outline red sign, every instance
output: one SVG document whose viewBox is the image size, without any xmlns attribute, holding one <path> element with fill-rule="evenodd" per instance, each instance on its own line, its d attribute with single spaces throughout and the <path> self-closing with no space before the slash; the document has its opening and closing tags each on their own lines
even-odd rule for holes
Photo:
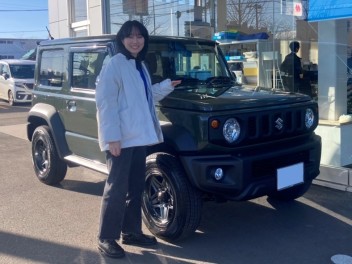
<svg viewBox="0 0 352 264">
<path fill-rule="evenodd" d="M 296 16 L 302 16 L 303 14 L 303 12 L 302 3 L 294 2 L 293 5 L 293 15 Z"/>
</svg>

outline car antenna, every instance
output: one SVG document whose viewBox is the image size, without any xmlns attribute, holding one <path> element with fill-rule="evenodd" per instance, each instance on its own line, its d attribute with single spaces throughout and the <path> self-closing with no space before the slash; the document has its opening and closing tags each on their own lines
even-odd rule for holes
<svg viewBox="0 0 352 264">
<path fill-rule="evenodd" d="M 51 35 L 49 30 L 47 26 L 46 25 L 47 32 L 48 30 L 49 38 L 52 40 L 55 38 L 51 36 L 53 35 Z"/>
</svg>

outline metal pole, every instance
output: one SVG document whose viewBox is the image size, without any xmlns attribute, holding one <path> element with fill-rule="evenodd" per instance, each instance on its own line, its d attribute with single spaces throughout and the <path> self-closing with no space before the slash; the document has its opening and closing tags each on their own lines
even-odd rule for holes
<svg viewBox="0 0 352 264">
<path fill-rule="evenodd" d="M 273 81 L 272 79 L 273 85 L 273 89 L 276 90 L 276 73 L 275 60 L 278 59 L 275 55 L 275 4 L 273 0 L 273 33 L 272 46 L 273 58 L 272 63 L 273 61 Z"/>
</svg>

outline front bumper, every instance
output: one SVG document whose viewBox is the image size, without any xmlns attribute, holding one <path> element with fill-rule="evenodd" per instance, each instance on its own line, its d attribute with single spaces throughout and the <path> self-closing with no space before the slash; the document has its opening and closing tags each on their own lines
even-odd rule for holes
<svg viewBox="0 0 352 264">
<path fill-rule="evenodd" d="M 303 162 L 304 166 L 304 182 L 311 181 L 319 175 L 320 160 L 321 154 L 321 138 L 314 134 L 309 138 L 286 141 L 282 141 L 274 144 L 268 144 L 230 154 L 222 155 L 188 156 L 181 156 L 180 159 L 193 185 L 204 192 L 214 194 L 230 200 L 247 200 L 269 194 L 277 190 L 277 169 L 298 163 Z M 224 177 L 219 181 L 215 180 L 212 174 L 213 170 L 219 167 L 223 169 Z"/>
<path fill-rule="evenodd" d="M 16 90 L 15 94 L 14 95 L 14 101 L 17 103 L 23 102 L 23 103 L 27 102 L 31 102 L 32 100 L 32 93 L 28 91 L 24 90 Z"/>
</svg>

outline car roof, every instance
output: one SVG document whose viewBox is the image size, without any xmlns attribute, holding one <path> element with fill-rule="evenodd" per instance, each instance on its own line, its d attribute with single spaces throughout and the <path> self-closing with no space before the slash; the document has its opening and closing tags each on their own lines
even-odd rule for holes
<svg viewBox="0 0 352 264">
<path fill-rule="evenodd" d="M 102 34 L 104 35 L 93 36 L 75 37 L 69 38 L 65 38 L 49 40 L 44 40 L 39 43 L 40 46 L 53 45 L 57 45 L 71 43 L 79 43 L 94 42 L 107 41 L 107 40 L 111 41 L 115 41 L 116 39 L 116 35 L 110 34 Z M 149 35 L 149 40 L 155 41 L 176 40 L 183 41 L 189 40 L 207 42 L 212 42 L 214 43 L 215 41 L 207 39 L 197 38 L 193 37 L 189 37 L 167 36 L 161 36 Z"/>
<path fill-rule="evenodd" d="M 5 62 L 6 64 L 13 65 L 28 65 L 26 64 L 30 65 L 35 64 L 35 61 L 31 60 L 15 59 L 2 59 L 1 61 L 0 59 L 0 63 Z"/>
</svg>

